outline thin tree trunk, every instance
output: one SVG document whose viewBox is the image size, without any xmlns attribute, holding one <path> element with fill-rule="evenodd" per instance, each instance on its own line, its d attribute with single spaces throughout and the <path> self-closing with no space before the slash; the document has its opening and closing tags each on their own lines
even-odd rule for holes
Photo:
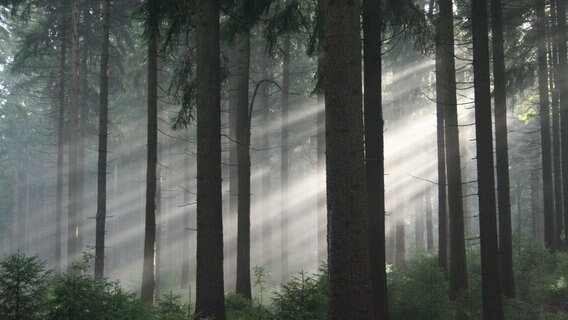
<svg viewBox="0 0 568 320">
<path fill-rule="evenodd" d="M 231 92 L 229 98 L 229 135 L 230 139 L 229 154 L 229 173 L 230 181 L 229 190 L 230 194 L 229 199 L 229 210 L 227 220 L 228 224 L 225 228 L 227 234 L 230 239 L 234 239 L 237 233 L 236 226 L 238 211 L 238 196 L 239 192 L 238 183 L 238 168 L 237 151 L 238 147 L 237 138 L 237 94 L 236 96 L 238 82 L 236 78 L 237 70 L 237 47 L 236 44 L 232 46 L 230 54 L 232 63 L 231 72 L 232 76 L 230 80 L 231 88 Z M 230 283 L 227 284 L 231 289 L 236 287 L 236 259 L 236 245 L 235 241 L 229 241 L 226 246 L 225 251 L 225 257 L 227 257 L 227 274 L 232 276 L 228 278 Z"/>
<path fill-rule="evenodd" d="M 533 238 L 541 240 L 542 238 L 541 228 L 540 203 L 541 203 L 539 195 L 539 178 L 535 170 L 531 170 L 530 174 L 531 184 L 530 182 L 531 188 L 531 198 L 532 220 L 532 230 Z"/>
<path fill-rule="evenodd" d="M 219 0 L 197 0 L 196 6 L 197 79 L 201 79 L 197 84 L 197 215 L 197 253 L 196 298 L 195 313 L 198 318 L 213 317 L 218 320 L 225 320 L 223 268 L 223 241 L 221 159 L 221 125 L 220 102 L 221 89 L 219 10 Z"/>
<path fill-rule="evenodd" d="M 19 241 L 20 237 L 19 217 L 20 213 L 20 175 L 19 160 L 16 156 L 16 160 L 13 169 L 13 184 L 12 207 L 11 240 L 11 253 L 16 253 L 20 249 L 20 245 Z"/>
<path fill-rule="evenodd" d="M 78 152 L 78 159 L 79 167 L 77 188 L 78 198 L 78 202 L 77 206 L 79 211 L 78 222 L 78 240 L 80 251 L 80 256 L 82 253 L 84 240 L 83 239 L 84 220 L 83 213 L 87 210 L 85 205 L 87 201 L 84 190 L 86 177 L 85 171 L 87 138 L 88 140 L 87 127 L 91 102 L 89 98 L 88 79 L 89 70 L 87 62 L 90 54 L 90 48 L 91 8 L 88 2 L 83 4 L 79 3 L 79 30 L 84 33 L 79 40 L 83 40 L 78 43 L 78 50 L 80 50 L 79 64 L 79 84 L 80 88 L 78 92 L 80 98 L 78 106 L 79 119 L 78 130 L 79 139 Z M 83 17 L 82 22 L 80 16 L 82 15 Z"/>
<path fill-rule="evenodd" d="M 544 211 L 544 227 L 545 243 L 546 247 L 552 251 L 555 251 L 554 230 L 554 200 L 552 170 L 550 124 L 549 113 L 548 72 L 546 45 L 546 36 L 537 40 L 538 81 L 540 105 L 540 125 L 542 156 Z M 537 21 L 536 26 L 538 34 L 545 34 L 545 7 L 544 0 L 536 0 Z"/>
<path fill-rule="evenodd" d="M 62 236 L 63 232 L 62 228 L 63 216 L 63 160 L 64 146 L 65 96 L 65 84 L 66 74 L 65 70 L 66 66 L 67 26 L 66 27 L 67 20 L 66 7 L 65 9 L 66 0 L 61 0 L 60 9 L 61 13 L 60 28 L 60 55 L 59 66 L 60 70 L 59 77 L 57 123 L 57 157 L 56 161 L 57 170 L 55 216 L 55 221 L 56 225 L 55 230 L 55 272 L 59 273 L 63 271 L 62 242 Z"/>
<path fill-rule="evenodd" d="M 495 195 L 495 187 L 493 153 L 490 82 L 489 61 L 489 50 L 487 6 L 487 0 L 477 0 L 472 2 L 473 50 L 476 138 L 479 204 L 480 242 L 482 277 L 483 320 L 495 320 L 504 319 L 501 292 L 501 286 L 499 270 L 499 260 L 497 226 L 497 211 Z"/>
<path fill-rule="evenodd" d="M 30 164 L 29 155 L 26 155 L 26 159 L 25 164 L 27 168 L 25 173 L 24 184 L 25 189 L 24 194 L 24 212 L 23 235 L 23 252 L 28 255 L 31 253 L 30 248 L 29 230 L 30 224 L 30 194 L 31 190 L 30 174 L 29 172 L 30 168 Z"/>
<path fill-rule="evenodd" d="M 320 84 L 320 91 L 317 95 L 317 106 L 322 109 L 317 112 L 317 140 L 316 153 L 317 161 L 317 176 L 318 186 L 322 189 L 318 192 L 317 205 L 317 237 L 318 249 L 317 254 L 319 263 L 324 263 L 327 259 L 327 249 L 326 228 L 327 224 L 326 211 L 325 172 L 325 98 L 323 90 L 323 85 Z M 323 79 L 325 62 L 324 45 L 324 36 L 325 26 L 324 22 L 325 12 L 325 0 L 318 0 L 318 15 L 320 23 L 318 49 L 318 75 L 319 79 Z"/>
<path fill-rule="evenodd" d="M 552 17 L 549 21 L 550 25 L 547 33 L 549 45 L 549 84 L 551 92 L 551 107 L 552 129 L 552 150 L 553 172 L 554 200 L 555 234 L 555 247 L 562 250 L 564 244 L 561 236 L 564 228 L 563 213 L 562 184 L 561 159 L 561 144 L 560 137 L 561 131 L 560 127 L 559 96 L 559 81 L 560 72 L 558 66 L 558 47 L 556 39 L 557 29 L 554 19 L 556 15 L 556 6 L 553 0 L 551 2 L 550 8 Z"/>
<path fill-rule="evenodd" d="M 190 225 L 190 210 L 188 209 L 183 211 L 183 230 L 181 250 L 181 257 L 182 261 L 181 272 L 181 280 L 180 282 L 182 290 L 188 290 L 190 282 L 190 248 L 191 234 L 193 226 Z M 183 171 L 183 178 L 184 182 L 183 193 L 183 200 L 184 206 L 188 206 L 191 200 L 190 193 L 191 186 L 190 167 L 191 166 L 190 151 L 187 145 L 183 156 L 184 160 Z"/>
<path fill-rule="evenodd" d="M 415 229 L 415 243 L 416 249 L 419 253 L 425 249 L 425 224 L 424 213 L 423 194 L 419 194 L 415 196 L 414 201 Z"/>
<path fill-rule="evenodd" d="M 333 320 L 356 319 L 360 320 L 373 319 L 372 287 L 368 284 L 370 280 L 369 241 L 366 202 L 365 164 L 363 142 L 363 128 L 361 74 L 360 1 L 327 1 L 326 9 L 325 35 L 326 47 L 325 70 L 335 70 L 325 74 L 324 79 L 326 98 L 326 151 L 328 219 L 328 246 L 329 286 L 328 319 Z"/>
<path fill-rule="evenodd" d="M 95 261 L 95 279 L 102 279 L 104 276 L 105 235 L 106 212 L 107 202 L 106 196 L 107 192 L 106 180 L 107 172 L 107 148 L 108 126 L 108 73 L 109 51 L 109 10 L 110 0 L 103 0 L 102 5 L 102 25 L 101 66 L 100 74 L 99 129 L 98 169 L 97 192 L 96 236 Z"/>
<path fill-rule="evenodd" d="M 236 44 L 237 46 L 237 93 L 237 137 L 238 189 L 238 219 L 237 242 L 237 271 L 236 292 L 242 295 L 246 298 L 251 299 L 250 256 L 250 198 L 251 196 L 250 185 L 251 161 L 250 156 L 250 122 L 248 98 L 249 90 L 250 48 L 250 36 L 247 34 L 241 34 L 237 36 Z"/>
<path fill-rule="evenodd" d="M 385 263 L 385 207 L 384 154 L 384 126 L 382 101 L 381 33 L 382 25 L 381 0 L 365 0 L 363 4 L 364 62 L 364 101 L 365 153 L 367 182 L 366 186 L 368 199 L 367 208 L 367 216 L 369 227 L 369 251 L 371 271 L 371 282 L 373 297 L 373 319 L 388 319 L 389 315 L 387 299 L 387 287 Z"/>
<path fill-rule="evenodd" d="M 67 256 L 68 268 L 74 260 L 75 261 L 80 258 L 81 245 L 79 239 L 80 196 L 81 196 L 79 187 L 80 181 L 78 128 L 79 121 L 78 108 L 79 83 L 78 72 L 78 43 L 79 39 L 78 30 L 78 7 L 77 0 L 73 0 L 71 8 L 72 12 L 71 62 L 71 70 L 72 82 L 71 103 L 69 125 L 69 158 L 68 211 L 68 229 Z"/>
<path fill-rule="evenodd" d="M 264 83 L 260 93 L 260 100 L 262 116 L 261 135 L 262 155 L 261 164 L 263 172 L 261 180 L 262 218 L 262 244 L 263 252 L 262 256 L 266 270 L 272 270 L 273 250 L 272 212 L 274 211 L 271 204 L 268 200 L 272 195 L 270 175 L 271 175 L 270 142 L 270 89 L 270 84 Z M 261 49 L 261 55 L 263 78 L 270 80 L 273 78 L 272 62 L 269 56 Z M 270 276 L 269 272 L 266 276 Z"/>
<path fill-rule="evenodd" d="M 508 151 L 507 124 L 506 86 L 505 71 L 505 62 L 502 17 L 502 5 L 501 0 L 491 0 L 491 23 L 493 58 L 494 94 L 495 104 L 495 134 L 496 152 L 497 194 L 499 218 L 499 249 L 500 267 L 503 293 L 507 298 L 515 298 L 515 289 L 513 265 L 511 211 Z"/>
<path fill-rule="evenodd" d="M 453 22 L 453 8 L 451 0 L 439 0 L 440 10 L 437 25 L 437 34 L 440 45 L 440 57 L 437 66 L 437 82 L 440 81 L 442 92 L 439 99 L 445 110 L 444 114 L 445 126 L 446 154 L 448 189 L 450 244 L 450 263 L 449 270 L 450 294 L 452 298 L 456 298 L 468 287 L 466 264 L 464 228 L 464 217 L 462 191 L 462 183 L 460 159 L 459 137 L 457 111 L 454 51 Z"/>
<path fill-rule="evenodd" d="M 283 46 L 282 94 L 281 107 L 281 166 L 280 170 L 281 176 L 281 226 L 280 230 L 281 238 L 281 281 L 284 283 L 290 279 L 289 258 L 289 234 L 288 236 L 290 210 L 288 210 L 288 202 L 291 201 L 289 181 L 289 121 L 288 117 L 289 109 L 290 73 L 290 37 L 284 37 L 282 46 Z"/>
<path fill-rule="evenodd" d="M 559 0 L 555 0 L 556 5 L 557 33 L 556 31 L 558 50 L 558 70 L 559 68 L 557 83 L 558 88 L 563 88 L 559 90 L 560 98 L 560 118 L 561 125 L 560 140 L 565 142 L 568 141 L 568 90 L 565 89 L 568 87 L 568 66 L 566 28 L 566 6 L 565 1 Z M 568 250 L 568 143 L 562 143 L 561 146 L 562 196 L 564 203 L 563 210 L 564 222 L 565 246 Z"/>
<path fill-rule="evenodd" d="M 141 292 L 141 297 L 145 305 L 149 306 L 154 304 L 156 291 L 156 262 L 157 258 L 156 249 L 156 233 L 157 163 L 158 142 L 157 123 L 157 113 L 158 95 L 157 91 L 158 55 L 159 20 L 158 15 L 158 0 L 148 0 L 147 32 L 148 40 L 148 55 L 147 88 L 148 92 L 147 105 L 148 110 L 147 125 L 147 157 L 146 190 L 145 221 L 143 273 Z"/>
<path fill-rule="evenodd" d="M 425 197 L 426 223 L 426 250 L 431 253 L 434 249 L 433 227 L 432 208 L 432 193 L 431 195 L 432 190 L 431 186 L 427 186 L 424 196 Z"/>
<path fill-rule="evenodd" d="M 444 66 L 445 58 L 443 59 L 444 53 L 443 40 L 439 35 L 436 40 L 436 115 L 437 123 L 436 127 L 437 143 L 437 166 L 438 184 L 437 183 L 438 196 L 438 264 L 446 276 L 448 271 L 447 260 L 447 252 L 448 248 L 447 239 L 447 215 L 447 189 L 446 164 L 445 119 L 445 104 L 446 88 L 442 80 L 442 73 Z M 441 17 L 438 17 L 435 23 L 436 33 L 440 35 L 444 32 Z M 433 10 L 433 4 L 430 9 Z"/>
</svg>

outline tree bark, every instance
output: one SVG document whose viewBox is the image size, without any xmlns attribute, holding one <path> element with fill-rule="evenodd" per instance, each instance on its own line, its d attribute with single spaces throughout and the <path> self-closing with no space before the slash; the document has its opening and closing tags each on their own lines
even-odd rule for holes
<svg viewBox="0 0 568 320">
<path fill-rule="evenodd" d="M 564 242 L 561 236 L 564 228 L 563 213 L 562 184 L 561 157 L 561 145 L 560 136 L 561 132 L 560 125 L 560 117 L 559 106 L 560 102 L 559 95 L 559 83 L 560 71 L 558 67 L 558 43 L 556 42 L 558 30 L 555 18 L 557 14 L 555 2 L 551 0 L 550 9 L 551 13 L 549 19 L 549 26 L 547 35 L 549 55 L 549 84 L 551 92 L 552 143 L 553 182 L 554 192 L 554 206 L 555 228 L 555 247 L 559 249 L 563 249 Z"/>
<path fill-rule="evenodd" d="M 425 197 L 426 223 L 426 250 L 431 253 L 434 249 L 433 227 L 432 210 L 432 189 L 429 185 L 426 189 L 424 196 Z"/>
<path fill-rule="evenodd" d="M 97 199 L 96 230 L 95 269 L 95 279 L 102 279 L 104 275 L 105 236 L 106 210 L 106 198 L 107 188 L 106 184 L 107 166 L 107 148 L 108 126 L 108 73 L 109 51 L 109 0 L 102 0 L 102 33 L 100 83 L 100 99 L 99 103 L 100 107 L 99 122 L 99 139 L 98 162 Z"/>
<path fill-rule="evenodd" d="M 270 145 L 270 122 L 271 118 L 270 101 L 270 83 L 264 83 L 260 93 L 260 108 L 262 112 L 261 139 L 262 150 L 261 167 L 263 171 L 261 181 L 262 217 L 262 246 L 263 250 L 262 254 L 264 265 L 267 270 L 272 270 L 273 266 L 272 262 L 273 258 L 273 234 L 272 214 L 273 210 L 272 205 L 268 200 L 272 195 L 271 182 L 271 172 Z M 273 76 L 273 68 L 271 58 L 262 49 L 260 55 L 261 55 L 263 79 L 272 80 Z M 270 276 L 269 272 L 266 276 Z"/>
<path fill-rule="evenodd" d="M 281 193 L 281 228 L 280 232 L 281 236 L 281 281 L 284 283 L 290 279 L 289 256 L 289 222 L 290 210 L 288 210 L 288 203 L 291 199 L 290 193 L 289 178 L 289 115 L 288 117 L 290 103 L 289 102 L 290 80 L 290 37 L 284 36 L 282 47 L 283 53 L 282 88 L 281 113 Z"/>
<path fill-rule="evenodd" d="M 190 248 L 191 234 L 193 226 L 190 225 L 190 217 L 191 211 L 188 209 L 183 211 L 183 230 L 181 250 L 181 257 L 182 261 L 181 270 L 181 280 L 180 282 L 182 290 L 188 290 L 190 282 Z M 184 182 L 183 193 L 183 202 L 185 206 L 188 206 L 191 200 L 190 193 L 191 185 L 190 168 L 191 164 L 190 151 L 187 145 L 183 157 L 184 161 L 183 170 L 183 178 Z"/>
<path fill-rule="evenodd" d="M 454 51 L 453 20 L 453 8 L 451 0 L 439 0 L 440 10 L 437 25 L 437 36 L 440 43 L 440 58 L 437 68 L 437 83 L 439 80 L 443 92 L 438 100 L 441 100 L 444 109 L 447 173 L 447 186 L 449 210 L 450 254 L 449 279 L 450 283 L 450 294 L 452 298 L 456 298 L 468 287 L 466 264 L 464 228 L 464 216 L 462 192 L 462 183 L 457 110 Z"/>
<path fill-rule="evenodd" d="M 482 272 L 482 286 L 483 320 L 494 320 L 504 319 L 501 292 L 501 286 L 499 270 L 499 260 L 497 226 L 497 210 L 496 206 L 492 133 L 491 100 L 489 62 L 489 50 L 487 4 L 486 0 L 472 1 L 472 19 L 474 82 L 476 135 L 479 206 L 481 264 Z"/>
<path fill-rule="evenodd" d="M 237 139 L 237 97 L 236 93 L 238 80 L 236 78 L 237 71 L 236 66 L 238 65 L 237 60 L 237 46 L 233 45 L 230 52 L 231 68 L 231 74 L 233 75 L 230 80 L 231 90 L 229 97 L 229 135 L 230 139 L 229 146 L 229 175 L 230 179 L 229 184 L 229 211 L 227 215 L 227 220 L 228 224 L 224 229 L 230 238 L 236 237 L 236 227 L 238 211 L 238 169 L 237 150 L 238 146 Z M 225 257 L 227 257 L 227 270 L 229 275 L 236 275 L 236 243 L 229 241 L 225 247 Z M 228 285 L 231 289 L 236 287 L 236 277 L 233 276 L 228 278 Z"/>
<path fill-rule="evenodd" d="M 195 313 L 198 318 L 213 317 L 219 320 L 225 320 L 223 268 L 223 234 L 221 182 L 221 121 L 220 108 L 221 82 L 220 53 L 219 0 L 197 0 L 196 8 L 197 78 L 201 80 L 197 83 L 197 226 L 197 253 L 196 298 Z"/>
<path fill-rule="evenodd" d="M 544 208 L 544 225 L 545 245 L 550 251 L 555 251 L 554 230 L 554 201 L 552 169 L 551 146 L 549 108 L 548 77 L 548 72 L 546 42 L 546 37 L 541 37 L 537 41 L 538 82 L 540 106 L 540 125 L 542 156 L 543 186 Z M 541 34 L 545 34 L 545 5 L 544 0 L 536 0 L 536 4 L 537 20 L 536 25 L 537 33 Z"/>
<path fill-rule="evenodd" d="M 499 249 L 500 267 L 503 293 L 507 298 L 515 298 L 515 289 L 513 265 L 511 211 L 508 151 L 506 89 L 504 44 L 503 36 L 502 5 L 501 0 L 491 0 L 491 20 L 493 64 L 495 115 L 496 170 L 497 176 L 497 194 L 499 218 Z"/>
<path fill-rule="evenodd" d="M 62 236 L 63 232 L 62 228 L 63 216 L 63 162 L 65 127 L 65 86 L 66 74 L 65 70 L 66 66 L 67 38 L 67 17 L 65 5 L 67 0 L 61 0 L 60 9 L 61 14 L 60 25 L 60 42 L 59 79 L 57 121 L 57 155 L 56 164 L 57 168 L 55 218 L 56 227 L 55 228 L 55 272 L 59 273 L 63 271 L 62 242 Z"/>
<path fill-rule="evenodd" d="M 361 79 L 360 1 L 338 1 L 328 0 L 326 9 L 325 34 L 326 45 L 325 58 L 325 70 L 334 70 L 324 75 L 324 88 L 326 95 L 326 151 L 328 219 L 328 245 L 329 289 L 328 316 L 329 320 L 346 319 L 372 319 L 372 288 L 370 284 L 369 240 L 366 203 L 365 163 L 363 145 L 363 137 Z"/>
<path fill-rule="evenodd" d="M 145 216 L 143 275 L 141 291 L 141 297 L 145 305 L 153 305 L 155 301 L 156 287 L 156 215 L 157 175 L 157 161 L 158 145 L 157 122 L 157 111 L 158 95 L 157 91 L 158 57 L 158 39 L 159 35 L 158 0 L 148 0 L 147 32 L 148 40 L 148 66 L 147 81 L 148 91 L 147 106 L 148 110 L 147 125 L 147 148 L 146 197 Z"/>
<path fill-rule="evenodd" d="M 384 123 L 382 105 L 381 33 L 382 25 L 381 0 L 367 0 L 363 2 L 364 66 L 364 126 L 366 171 L 367 181 L 366 187 L 368 200 L 367 205 L 367 216 L 369 227 L 369 251 L 371 271 L 371 282 L 373 298 L 373 319 L 389 319 L 389 313 L 387 299 L 387 282 L 385 264 L 385 218 L 384 143 Z"/>
<path fill-rule="evenodd" d="M 237 88 L 237 152 L 238 174 L 238 219 L 237 242 L 237 266 L 236 293 L 243 295 L 246 299 L 251 299 L 250 256 L 250 202 L 251 198 L 250 179 L 251 168 L 250 149 L 250 120 L 248 99 L 249 89 L 250 51 L 250 38 L 249 34 L 242 33 L 237 36 L 236 44 L 237 48 L 237 72 L 236 76 Z"/>
<path fill-rule="evenodd" d="M 70 267 L 72 262 L 80 259 L 81 245 L 79 242 L 80 197 L 79 188 L 80 181 L 79 154 L 79 147 L 78 134 L 79 130 L 78 99 L 79 94 L 78 55 L 78 43 L 79 39 L 78 28 L 78 5 L 77 0 L 73 0 L 71 8 L 72 12 L 71 58 L 71 72 L 72 82 L 71 103 L 69 125 L 69 166 L 68 199 L 68 230 L 67 253 L 67 259 L 68 267 Z"/>
<path fill-rule="evenodd" d="M 318 262 L 323 264 L 327 259 L 327 252 L 326 229 L 327 224 L 326 213 L 326 202 L 325 181 L 325 104 L 325 96 L 322 87 L 320 92 L 317 95 L 317 106 L 322 109 L 317 112 L 317 143 L 316 147 L 317 167 L 317 176 L 318 186 L 322 189 L 318 192 L 317 205 L 317 224 Z M 325 42 L 324 34 L 325 28 L 324 18 L 325 16 L 325 0 L 318 0 L 318 14 L 320 26 L 319 31 L 318 54 L 318 78 L 320 79 L 324 76 L 325 54 L 324 50 Z"/>
<path fill-rule="evenodd" d="M 565 1 L 560 0 L 556 0 L 557 35 L 558 53 L 558 66 L 559 72 L 558 83 L 560 103 L 560 120 L 561 124 L 560 141 L 568 141 L 568 79 L 568 66 L 566 28 L 566 6 Z M 564 200 L 563 212 L 564 222 L 565 246 L 568 250 L 568 143 L 561 143 L 562 173 L 562 197 Z"/>
</svg>

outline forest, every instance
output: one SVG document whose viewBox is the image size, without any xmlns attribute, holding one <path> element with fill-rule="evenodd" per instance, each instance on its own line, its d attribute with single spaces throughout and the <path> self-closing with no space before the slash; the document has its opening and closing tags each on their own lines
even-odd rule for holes
<svg viewBox="0 0 568 320">
<path fill-rule="evenodd" d="M 0 319 L 267 320 L 506 320 L 568 320 L 568 55 L 567 0 L 0 0 Z"/>
</svg>

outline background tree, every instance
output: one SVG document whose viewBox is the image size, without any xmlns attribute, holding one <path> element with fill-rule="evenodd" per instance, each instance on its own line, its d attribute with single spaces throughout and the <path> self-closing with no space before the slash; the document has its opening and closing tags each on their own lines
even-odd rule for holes
<svg viewBox="0 0 568 320">
<path fill-rule="evenodd" d="M 157 126 L 158 116 L 158 50 L 159 28 L 159 2 L 155 0 L 149 0 L 145 3 L 147 12 L 146 23 L 146 35 L 148 43 L 147 53 L 148 59 L 147 88 L 148 86 L 147 111 L 147 149 L 146 198 L 144 244 L 144 253 L 141 297 L 146 305 L 153 305 L 155 301 L 156 285 L 156 212 L 157 178 L 157 166 L 158 130 Z"/>
<path fill-rule="evenodd" d="M 464 231 L 464 220 L 460 155 L 459 128 L 458 123 L 456 93 L 454 40 L 453 31 L 453 11 L 452 2 L 447 0 L 440 0 L 437 27 L 437 38 L 441 47 L 438 51 L 441 55 L 437 64 L 436 81 L 440 83 L 441 94 L 436 99 L 441 101 L 444 108 L 445 141 L 447 172 L 447 186 L 449 209 L 449 248 L 450 264 L 449 268 L 450 294 L 456 299 L 467 286 L 467 278 Z M 440 207 L 444 204 L 440 203 Z"/>
<path fill-rule="evenodd" d="M 479 194 L 480 244 L 481 255 L 483 315 L 483 319 L 504 319 L 501 292 L 501 286 L 499 270 L 499 262 L 497 228 L 497 211 L 495 197 L 495 188 L 492 133 L 490 80 L 489 65 L 489 50 L 487 6 L 487 2 L 483 0 L 472 2 L 472 8 L 474 73 L 476 135 Z"/>
<path fill-rule="evenodd" d="M 499 250 L 501 277 L 503 284 L 503 294 L 512 299 L 515 295 L 513 265 L 512 235 L 511 224 L 511 209 L 509 175 L 507 124 L 506 86 L 505 71 L 505 62 L 502 23 L 502 5 L 500 0 L 492 0 L 491 5 L 491 23 L 492 39 L 494 86 L 495 112 L 495 126 L 497 178 L 497 192 L 499 219 Z"/>
<path fill-rule="evenodd" d="M 545 243 L 547 247 L 554 251 L 555 250 L 554 231 L 554 200 L 552 172 L 551 144 L 550 129 L 548 85 L 548 66 L 547 61 L 546 38 L 537 40 L 538 78 L 539 83 L 540 123 L 541 142 L 542 154 L 543 186 L 544 206 L 544 227 Z M 540 0 L 535 0 L 537 17 L 536 26 L 537 32 L 545 34 L 545 23 L 544 2 Z"/>
<path fill-rule="evenodd" d="M 95 265 L 95 278 L 99 279 L 104 276 L 105 231 L 106 215 L 106 197 L 107 153 L 108 117 L 108 70 L 109 48 L 109 7 L 110 5 L 109 0 L 104 0 L 102 4 L 103 22 L 101 53 L 100 88 L 99 144 L 98 175 L 97 206 L 97 215 Z"/>
</svg>

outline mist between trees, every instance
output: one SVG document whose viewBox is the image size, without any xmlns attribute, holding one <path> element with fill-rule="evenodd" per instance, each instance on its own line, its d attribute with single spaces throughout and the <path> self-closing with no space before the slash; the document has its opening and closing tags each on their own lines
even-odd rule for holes
<svg viewBox="0 0 568 320">
<path fill-rule="evenodd" d="M 526 319 L 567 318 L 566 258 L 568 219 L 568 105 L 565 1 L 559 0 L 482 1 L 420 0 L 315 1 L 102 0 L 4 1 L 0 4 L 0 258 L 36 257 L 58 277 L 84 276 L 94 281 L 116 280 L 150 311 L 159 301 L 183 308 L 183 317 L 226 319 L 408 319 L 413 314 L 422 319 Z M 424 285 L 424 300 L 412 303 L 410 287 Z M 542 267 L 542 285 L 533 296 L 528 287 Z M 287 313 L 304 293 L 313 303 L 298 307 L 299 313 Z M 43 292 L 57 289 L 57 282 L 41 284 Z M 90 257 L 77 270 L 71 263 L 83 261 L 83 253 Z"/>
</svg>

